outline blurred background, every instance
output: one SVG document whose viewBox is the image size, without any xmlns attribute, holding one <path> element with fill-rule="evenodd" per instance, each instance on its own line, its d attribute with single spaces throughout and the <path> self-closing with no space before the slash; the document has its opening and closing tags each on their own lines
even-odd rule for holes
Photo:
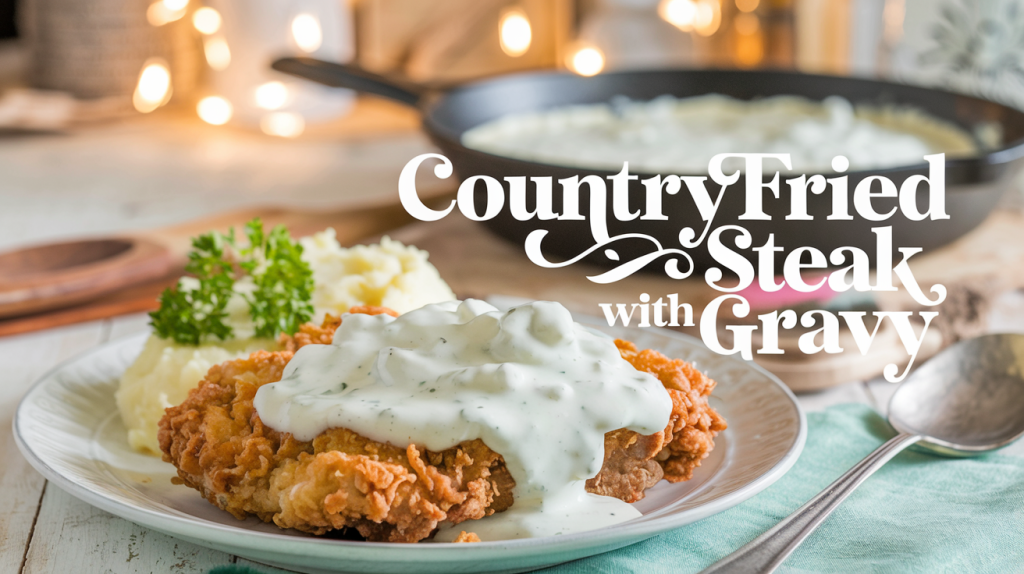
<svg viewBox="0 0 1024 574">
<path fill-rule="evenodd" d="M 402 0 L 97 0 L 85 3 L 68 0 L 0 0 L 0 85 L 5 90 L 0 125 L 8 129 L 64 129 L 87 122 L 114 120 L 167 108 L 186 110 L 210 125 L 237 125 L 275 137 L 296 138 L 311 127 L 343 116 L 351 110 L 354 99 L 269 71 L 268 64 L 275 56 L 302 55 L 353 63 L 374 72 L 424 83 L 444 85 L 514 71 L 552 68 L 590 75 L 609 70 L 668 67 L 771 68 L 830 74 L 884 77 L 984 94 L 991 99 L 1019 102 L 1024 71 L 1024 10 L 1017 0 L 449 0 L 430 2 Z"/>
<path fill-rule="evenodd" d="M 306 207 L 371 202 L 392 191 L 398 170 L 410 157 L 430 147 L 417 130 L 417 114 L 394 104 L 327 88 L 271 71 L 267 65 L 277 56 L 301 55 L 352 63 L 381 74 L 427 84 L 446 85 L 519 70 L 558 69 L 589 75 L 615 69 L 660 67 L 779 68 L 839 75 L 875 76 L 954 89 L 1024 106 L 1024 4 L 1018 0 L 514 0 L 143 0 L 0 0 L 0 226 L 0 248 L 55 236 L 150 227 L 251 203 L 282 202 Z"/>
<path fill-rule="evenodd" d="M 349 63 L 393 79 L 439 87 L 525 70 L 561 70 L 587 76 L 615 70 L 649 68 L 771 68 L 843 76 L 874 77 L 965 92 L 1024 109 L 1024 0 L 439 0 L 0 0 L 0 251 L 60 239 L 148 232 L 226 212 L 269 206 L 325 214 L 396 203 L 398 173 L 413 156 L 435 150 L 419 128 L 419 112 L 396 103 L 323 86 L 270 70 L 270 62 L 285 55 Z M 585 301 L 579 283 L 538 280 L 519 246 L 500 244 L 485 252 L 475 229 L 433 232 L 452 237 L 432 255 L 459 295 L 486 295 L 495 290 L 579 303 L 589 313 L 600 293 Z M 964 311 L 949 316 L 986 317 L 988 299 L 1009 288 L 1024 285 L 1024 277 L 963 290 Z M 517 256 L 530 272 L 509 274 L 534 284 L 515 293 L 498 269 L 485 274 L 469 263 L 474 248 L 479 257 L 502 263 Z M 1014 240 L 981 271 L 969 272 L 969 265 L 935 264 L 942 270 L 965 267 L 964 275 L 989 278 L 1020 267 Z M 405 240 L 431 249 L 442 241 L 423 230 L 404 233 Z M 987 249 L 1007 229 L 1024 229 L 1014 218 L 975 242 Z M 428 179 L 420 187 L 433 195 L 451 191 L 457 182 Z M 409 218 L 382 221 L 377 232 L 407 224 Z M 966 251 L 957 262 L 978 262 L 977 251 Z M 152 294 L 142 294 L 139 310 L 153 306 Z M 651 283 L 623 285 L 632 296 Z M 664 290 L 682 290 L 680 283 L 665 280 Z"/>
</svg>

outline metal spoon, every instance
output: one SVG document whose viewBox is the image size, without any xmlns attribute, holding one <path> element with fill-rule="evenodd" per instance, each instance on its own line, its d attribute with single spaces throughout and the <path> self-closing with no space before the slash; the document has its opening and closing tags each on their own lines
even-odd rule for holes
<svg viewBox="0 0 1024 574">
<path fill-rule="evenodd" d="M 885 443 L 786 519 L 735 552 L 704 570 L 702 574 L 733 573 L 771 573 L 858 486 L 880 467 L 904 449 L 915 444 L 941 454 L 956 456 L 973 456 L 1003 447 L 1024 435 L 1024 335 L 999 334 L 984 336 L 957 343 L 941 352 L 908 377 L 890 399 L 888 420 L 899 434 Z"/>
</svg>

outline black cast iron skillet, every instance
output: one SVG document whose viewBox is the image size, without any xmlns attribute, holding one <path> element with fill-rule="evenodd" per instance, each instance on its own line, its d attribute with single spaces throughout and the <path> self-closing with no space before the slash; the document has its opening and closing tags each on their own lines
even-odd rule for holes
<svg viewBox="0 0 1024 574">
<path fill-rule="evenodd" d="M 764 209 L 772 221 L 738 221 L 744 210 L 744 182 L 742 178 L 727 190 L 712 227 L 740 224 L 752 233 L 754 246 L 762 245 L 770 233 L 775 233 L 775 245 L 786 248 L 776 256 L 777 271 L 786 253 L 800 246 L 813 246 L 827 253 L 839 246 L 856 246 L 868 252 L 874 265 L 876 238 L 871 227 L 893 226 L 893 247 L 920 247 L 926 251 L 950 242 L 976 227 L 992 210 L 1020 166 L 1024 151 L 1024 113 L 994 102 L 943 91 L 872 80 L 774 71 L 682 70 L 616 72 L 589 77 L 553 72 L 522 73 L 475 82 L 444 91 L 398 83 L 353 67 L 306 58 L 284 58 L 273 63 L 274 69 L 328 85 L 379 95 L 420 109 L 425 132 L 451 161 L 459 178 L 485 174 L 500 179 L 509 176 L 549 176 L 557 179 L 592 174 L 608 176 L 615 172 L 523 161 L 470 149 L 461 144 L 461 135 L 474 126 L 508 114 L 571 104 L 601 103 L 621 94 L 635 100 L 648 100 L 664 94 L 681 97 L 715 93 L 746 99 L 786 94 L 820 100 L 835 94 L 857 103 L 909 105 L 959 125 L 973 133 L 982 126 L 1002 130 L 1002 144 L 973 158 L 946 160 L 946 206 L 951 219 L 911 221 L 898 212 L 886 222 L 867 221 L 857 216 L 852 204 L 852 191 L 860 180 L 875 173 L 888 177 L 899 187 L 908 176 L 928 173 L 926 163 L 896 168 L 848 173 L 852 221 L 826 220 L 832 209 L 830 192 L 808 196 L 808 211 L 813 221 L 785 221 L 789 208 L 788 186 L 782 185 L 779 200 L 765 192 Z M 518 221 L 510 215 L 507 203 L 500 214 L 484 224 L 506 238 L 521 244 L 533 229 L 549 230 L 543 249 L 556 257 L 571 259 L 594 245 L 588 221 Z M 609 216 L 609 234 L 641 233 L 656 238 L 665 248 L 679 248 L 679 231 L 688 226 L 699 232 L 705 227 L 691 198 L 685 191 L 663 198 L 668 221 L 617 221 Z M 619 261 L 608 261 L 602 248 L 594 251 L 588 260 L 599 265 L 614 266 L 653 251 L 651 242 L 640 239 L 623 239 L 613 244 Z M 698 272 L 715 264 L 703 245 L 688 251 Z M 639 182 L 630 184 L 630 209 L 642 209 L 644 193 Z M 876 211 L 883 213 L 897 205 L 897 199 L 875 199 Z M 478 212 L 483 214 L 486 197 L 479 181 L 476 196 Z M 918 188 L 919 206 L 926 207 L 927 184 Z M 581 193 L 580 206 L 582 214 L 589 214 L 588 193 Z M 561 208 L 556 184 L 555 209 Z M 708 190 L 716 194 L 719 188 L 711 183 Z M 753 251 L 743 252 L 753 260 Z"/>
</svg>

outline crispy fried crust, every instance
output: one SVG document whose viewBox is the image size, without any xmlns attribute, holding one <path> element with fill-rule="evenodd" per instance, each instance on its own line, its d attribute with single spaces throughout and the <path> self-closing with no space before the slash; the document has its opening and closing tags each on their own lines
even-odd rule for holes
<svg viewBox="0 0 1024 574">
<path fill-rule="evenodd" d="M 481 542 L 479 536 L 474 533 L 465 531 L 461 531 L 459 535 L 451 542 L 456 543 L 472 543 Z"/>
<path fill-rule="evenodd" d="M 411 542 L 428 537 L 442 519 L 455 523 L 485 516 L 511 507 L 513 481 L 500 456 L 475 439 L 441 452 L 419 452 L 415 444 L 403 449 L 371 441 L 346 429 L 331 429 L 307 443 L 263 425 L 251 402 L 259 386 L 279 380 L 292 352 L 256 352 L 251 357 L 216 366 L 180 406 L 169 408 L 160 425 L 160 442 L 165 460 L 176 465 L 180 482 L 199 490 L 210 502 L 243 520 L 248 513 L 281 526 L 319 534 L 351 526 L 369 540 Z"/>
<path fill-rule="evenodd" d="M 249 357 L 215 366 L 181 405 L 169 408 L 160 423 L 159 441 L 165 460 L 178 467 L 178 482 L 196 488 L 213 504 L 242 519 L 251 514 L 280 526 L 318 534 L 353 527 L 365 538 L 376 541 L 413 542 L 429 537 L 442 520 L 457 524 L 502 511 L 512 506 L 514 482 L 501 457 L 479 440 L 468 441 L 441 452 L 421 451 L 414 445 L 402 448 L 373 441 L 347 429 L 329 429 L 309 443 L 264 426 L 252 403 L 259 386 L 278 381 L 295 350 L 309 344 L 329 344 L 341 319 L 329 315 L 321 326 L 305 325 L 293 337 L 281 337 L 282 352 L 256 352 Z M 674 403 L 670 423 L 664 431 L 647 436 L 623 429 L 605 434 L 605 463 L 597 476 L 587 481 L 588 491 L 633 502 L 642 498 L 644 490 L 664 477 L 674 482 L 688 479 L 713 446 L 713 436 L 726 427 L 724 421 L 706 402 L 715 383 L 683 361 L 671 360 L 653 351 L 638 352 L 631 342 L 617 341 L 620 353 L 638 369 L 653 373 L 668 389 Z M 373 314 L 395 312 L 376 307 L 350 311 Z M 471 532 L 461 542 L 479 541 Z"/>
<path fill-rule="evenodd" d="M 671 359 L 654 350 L 638 351 L 633 343 L 621 340 L 615 340 L 621 355 L 638 370 L 650 373 L 659 379 L 671 396 L 673 403 L 673 409 L 669 424 L 665 431 L 665 446 L 654 456 L 664 471 L 664 478 L 672 483 L 690 480 L 693 472 L 710 453 L 714 446 L 714 437 L 727 427 L 726 420 L 708 404 L 708 397 L 716 386 L 715 382 L 695 368 L 691 363 L 678 359 Z"/>
<path fill-rule="evenodd" d="M 300 326 L 299 331 L 292 336 L 282 333 L 279 338 L 279 345 L 282 350 L 294 352 L 303 346 L 310 344 L 331 344 L 334 334 L 341 323 L 340 317 L 327 314 L 322 324 L 318 326 L 312 323 L 306 323 Z M 385 314 L 395 317 L 399 316 L 397 312 L 387 307 L 371 306 L 354 306 L 349 309 L 348 313 L 355 313 L 373 315 Z"/>
<path fill-rule="evenodd" d="M 597 494 L 617 497 L 627 502 L 636 502 L 644 497 L 644 491 L 664 478 L 672 482 L 690 480 L 693 472 L 709 454 L 714 445 L 713 440 L 717 433 L 726 428 L 725 420 L 708 404 L 707 399 L 716 383 L 685 361 L 669 358 L 654 350 L 639 351 L 632 342 L 615 340 L 621 356 L 637 369 L 654 375 L 665 387 L 673 401 L 673 407 L 669 423 L 664 431 L 646 436 L 624 429 L 605 434 L 605 457 L 601 471 L 586 483 L 588 491 Z"/>
</svg>

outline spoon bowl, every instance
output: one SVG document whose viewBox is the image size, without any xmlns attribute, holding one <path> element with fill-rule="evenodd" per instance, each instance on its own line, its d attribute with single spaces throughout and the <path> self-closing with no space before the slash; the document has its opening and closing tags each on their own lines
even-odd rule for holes
<svg viewBox="0 0 1024 574">
<path fill-rule="evenodd" d="M 889 422 L 899 432 L 923 437 L 918 445 L 946 455 L 962 456 L 980 454 L 1005 446 L 1024 435 L 1024 334 L 992 334 L 960 342 L 944 350 L 908 377 L 892 397 L 889 404 Z"/>
</svg>

